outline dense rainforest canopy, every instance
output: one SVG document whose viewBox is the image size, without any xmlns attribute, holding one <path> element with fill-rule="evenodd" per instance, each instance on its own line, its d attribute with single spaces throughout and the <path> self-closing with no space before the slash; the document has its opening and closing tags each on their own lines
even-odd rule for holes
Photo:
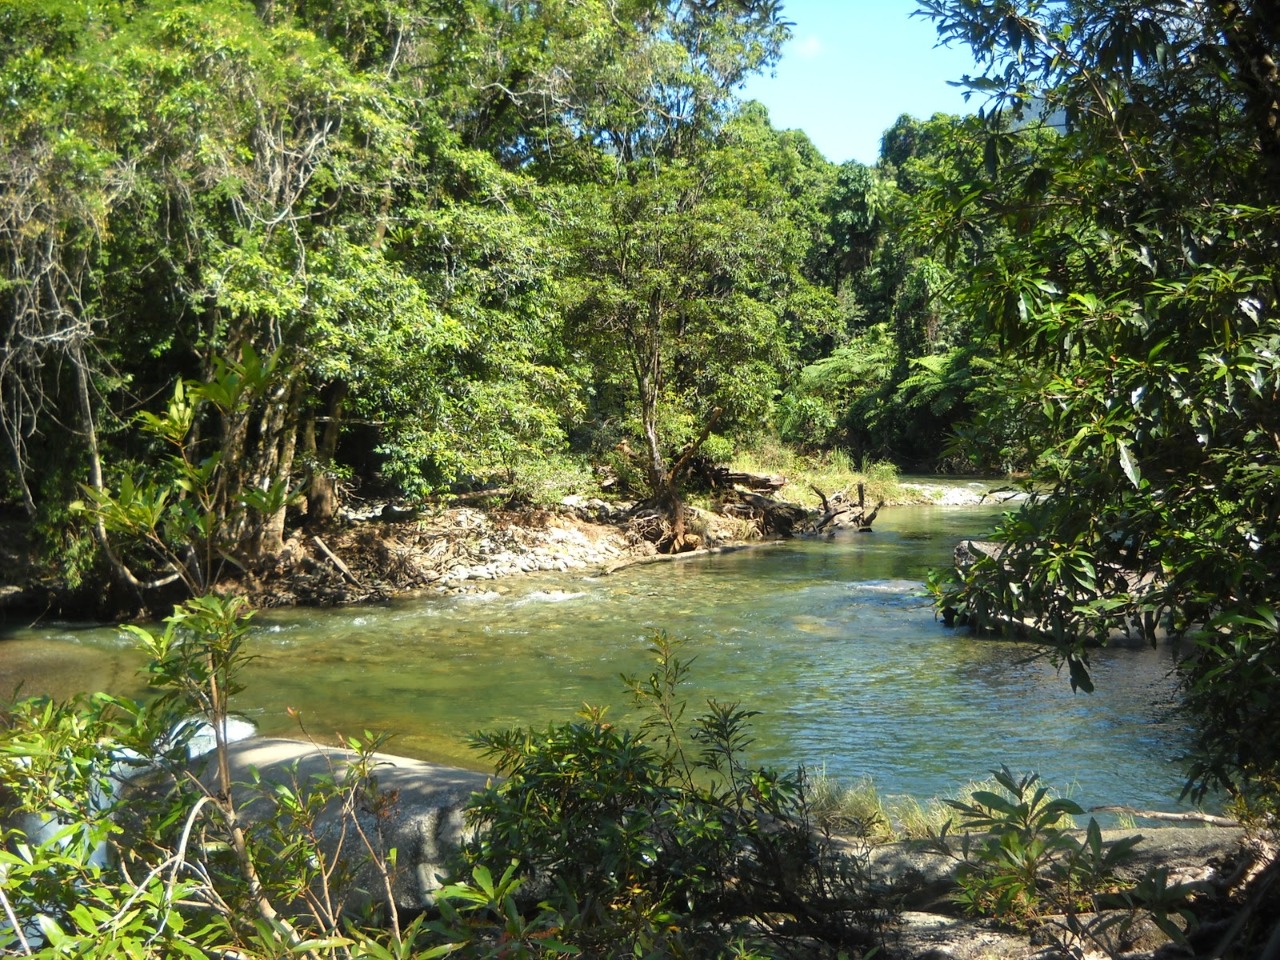
<svg viewBox="0 0 1280 960">
<path fill-rule="evenodd" d="M 111 581 L 138 594 L 172 582 L 197 595 L 225 568 L 250 568 L 278 552 L 289 513 L 323 525 L 346 494 L 422 497 L 493 482 L 534 500 L 548 477 L 588 485 L 595 466 L 679 519 L 683 474 L 695 452 L 715 458 L 765 437 L 928 469 L 1030 471 L 1043 496 L 1007 520 L 1004 556 L 977 564 L 949 593 L 981 618 L 1017 615 L 1060 646 L 1077 684 L 1088 685 L 1087 645 L 1116 631 L 1199 635 L 1188 683 L 1207 726 L 1201 775 L 1228 784 L 1280 768 L 1276 681 L 1280 345 L 1275 278 L 1280 192 L 1280 22 L 1263 2 L 921 2 L 944 41 L 972 46 L 974 116 L 903 117 L 885 134 L 878 164 L 829 164 L 801 132 L 774 130 L 763 107 L 737 98 L 743 78 L 774 64 L 789 28 L 779 0 L 438 0 L 300 3 L 238 0 L 0 0 L 0 491 L 6 510 L 24 512 L 68 577 Z"/>
<path fill-rule="evenodd" d="M 968 403 L 964 368 L 973 347 L 966 324 L 939 306 L 948 268 L 901 232 L 912 198 L 935 171 L 954 179 L 981 162 L 978 128 L 951 118 L 899 122 L 881 168 L 828 164 L 802 133 L 773 130 L 763 107 L 734 97 L 743 78 L 774 63 L 789 27 L 777 2 L 304 4 L 180 3 L 42 4 L 5 0 L 1 7 L 1 292 L 5 321 L 0 369 L 4 499 L 29 514 L 73 578 L 107 563 L 115 580 L 139 591 L 178 577 L 198 591 L 221 564 L 253 565 L 279 550 L 289 494 L 302 491 L 310 524 L 332 517 L 340 493 L 421 496 L 494 481 L 534 497 L 547 475 L 586 478 L 587 463 L 602 464 L 677 516 L 679 473 L 694 448 L 723 457 L 739 443 L 777 433 L 800 446 L 848 446 L 855 455 L 937 466 L 941 435 Z M 982 463 L 975 449 L 955 462 Z"/>
</svg>

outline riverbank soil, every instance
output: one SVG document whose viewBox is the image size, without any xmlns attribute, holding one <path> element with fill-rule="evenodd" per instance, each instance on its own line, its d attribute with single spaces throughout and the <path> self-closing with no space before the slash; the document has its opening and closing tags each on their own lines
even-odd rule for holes
<svg viewBox="0 0 1280 960">
<path fill-rule="evenodd" d="M 461 506 L 403 520 L 367 520 L 330 528 L 322 533 L 294 530 L 273 567 L 223 586 L 247 594 L 257 606 L 354 604 L 419 591 L 429 594 L 448 594 L 492 587 L 495 580 L 537 572 L 588 568 L 654 552 L 650 544 L 630 538 L 624 525 L 582 518 L 576 510 L 480 510 Z"/>
</svg>

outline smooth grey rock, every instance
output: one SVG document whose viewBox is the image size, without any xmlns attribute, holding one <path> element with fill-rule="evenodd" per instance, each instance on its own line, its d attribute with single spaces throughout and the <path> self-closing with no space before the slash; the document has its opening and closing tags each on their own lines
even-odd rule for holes
<svg viewBox="0 0 1280 960">
<path fill-rule="evenodd" d="M 1060 941 L 1068 939 L 1066 918 L 1045 917 L 1033 934 L 1009 932 L 990 922 L 962 917 L 953 896 L 956 890 L 954 871 L 960 860 L 931 849 L 927 842 L 904 841 L 874 845 L 867 852 L 868 873 L 872 882 L 892 887 L 904 909 L 902 923 L 886 943 L 888 956 L 894 960 L 1020 960 L 1061 956 Z M 1151 868 L 1167 868 L 1170 883 L 1195 882 L 1201 893 L 1225 899 L 1255 856 L 1239 827 L 1161 827 L 1103 831 L 1103 841 L 1111 842 L 1140 833 L 1143 838 L 1130 859 L 1117 872 L 1121 879 L 1136 880 Z M 1102 947 L 1109 942 L 1113 954 L 1150 957 L 1168 940 L 1152 923 L 1139 916 L 1129 925 L 1095 928 L 1095 937 L 1076 938 L 1085 958 L 1103 960 Z M 1087 926 L 1094 916 L 1081 914 L 1076 921 Z M 958 855 L 961 841 L 954 836 L 950 844 Z M 850 840 L 850 849 L 857 850 L 859 842 Z"/>
<path fill-rule="evenodd" d="M 909 910 L 933 914 L 944 914 L 954 912 L 953 895 L 957 888 L 954 877 L 957 860 L 930 849 L 924 841 L 899 841 L 874 845 L 868 851 L 868 869 L 874 880 L 893 887 L 903 898 L 903 906 Z"/>
<path fill-rule="evenodd" d="M 1166 826 L 1125 830 L 1103 830 L 1104 842 L 1114 842 L 1129 836 L 1141 835 L 1143 839 L 1133 850 L 1133 855 L 1116 872 L 1121 879 L 1137 880 L 1151 867 L 1165 867 L 1169 872 L 1169 882 L 1198 882 L 1212 885 L 1220 883 L 1234 873 L 1241 858 L 1247 855 L 1242 828 Z M 903 841 L 873 845 L 868 852 L 869 871 L 877 881 L 894 884 L 904 898 L 905 909 L 938 914 L 955 913 L 952 896 L 956 889 L 954 874 L 961 847 L 959 836 L 953 836 L 949 841 L 955 857 L 940 853 L 926 841 Z M 1074 835 L 1084 838 L 1083 830 Z"/>
<path fill-rule="evenodd" d="M 492 778 L 486 774 L 387 754 L 375 754 L 373 772 L 378 793 L 387 800 L 380 818 L 364 803 L 356 804 L 356 814 L 366 836 L 381 846 L 380 857 L 396 850 L 396 868 L 392 883 L 397 909 L 419 910 L 429 905 L 441 884 L 438 877 L 467 834 L 463 811 L 472 794 L 487 787 Z M 237 802 L 243 816 L 251 821 L 270 816 L 271 806 L 263 796 L 275 783 L 304 788 L 317 777 L 342 783 L 357 755 L 351 751 L 287 739 L 255 738 L 230 745 L 229 754 L 233 783 L 247 785 L 237 788 Z M 381 880 L 368 864 L 369 854 L 353 830 L 345 830 L 340 806 L 332 802 L 320 817 L 319 836 L 332 854 L 341 843 L 339 854 L 356 871 L 360 886 L 373 901 L 386 901 Z M 208 783 L 213 772 L 210 765 L 202 777 Z M 264 787 L 253 787 L 256 778 Z"/>
<path fill-rule="evenodd" d="M 901 915 L 899 927 L 889 936 L 886 946 L 889 957 L 917 960 L 1013 960 L 1026 957 L 1037 951 L 1029 947 L 1027 935 L 1001 930 L 994 925 L 926 912 L 908 911 Z"/>
</svg>

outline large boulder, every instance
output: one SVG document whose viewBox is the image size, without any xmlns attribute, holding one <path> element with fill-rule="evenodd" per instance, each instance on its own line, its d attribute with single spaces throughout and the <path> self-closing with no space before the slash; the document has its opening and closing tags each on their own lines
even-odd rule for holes
<svg viewBox="0 0 1280 960">
<path fill-rule="evenodd" d="M 384 898 L 382 881 L 368 865 L 369 854 L 348 820 L 354 814 L 364 834 L 379 847 L 379 857 L 396 850 L 392 885 L 397 909 L 415 911 L 430 905 L 448 860 L 465 838 L 467 829 L 463 811 L 472 794 L 485 788 L 492 778 L 485 774 L 387 754 L 374 754 L 371 772 L 380 803 L 358 803 L 344 811 L 340 803 L 330 802 L 318 820 L 316 833 L 331 853 L 336 849 L 356 872 L 359 887 L 375 900 Z M 228 751 L 233 783 L 251 785 L 236 792 L 241 815 L 252 822 L 273 815 L 273 806 L 267 798 L 275 784 L 305 790 L 313 783 L 329 781 L 342 785 L 359 758 L 353 751 L 287 739 L 254 738 L 229 745 Z M 203 776 L 208 785 L 215 773 L 212 761 Z"/>
<path fill-rule="evenodd" d="M 1049 947 L 1065 938 L 1068 921 L 1062 917 L 1043 917 L 1032 934 L 1005 929 L 991 921 L 966 917 L 955 898 L 958 887 L 955 875 L 961 843 L 952 837 L 951 856 L 941 852 L 935 842 L 903 841 L 871 846 L 866 865 L 871 880 L 894 888 L 904 912 L 885 953 L 892 960 L 1021 960 L 1062 955 Z M 1161 867 L 1168 871 L 1168 884 L 1195 883 L 1200 901 L 1224 902 L 1236 894 L 1259 855 L 1237 827 L 1162 827 L 1103 831 L 1104 842 L 1112 842 L 1140 833 L 1143 839 L 1117 873 L 1121 880 L 1136 881 L 1149 869 Z M 1169 940 L 1150 920 L 1140 916 L 1130 925 L 1112 928 L 1096 927 L 1100 943 L 1111 937 L 1127 955 L 1150 956 Z M 1084 938 L 1085 956 L 1098 956 L 1099 942 Z M 1076 919 L 1086 924 L 1096 915 L 1086 914 Z"/>
</svg>

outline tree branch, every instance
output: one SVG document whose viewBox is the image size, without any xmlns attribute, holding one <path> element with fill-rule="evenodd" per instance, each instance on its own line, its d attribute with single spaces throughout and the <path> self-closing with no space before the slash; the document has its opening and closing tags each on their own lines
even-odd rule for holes
<svg viewBox="0 0 1280 960">
<path fill-rule="evenodd" d="M 722 407 L 717 406 L 712 411 L 710 416 L 698 438 L 687 445 L 681 452 L 676 462 L 668 472 L 668 482 L 673 482 L 687 466 L 689 462 L 700 447 L 705 443 L 723 411 Z"/>
</svg>

